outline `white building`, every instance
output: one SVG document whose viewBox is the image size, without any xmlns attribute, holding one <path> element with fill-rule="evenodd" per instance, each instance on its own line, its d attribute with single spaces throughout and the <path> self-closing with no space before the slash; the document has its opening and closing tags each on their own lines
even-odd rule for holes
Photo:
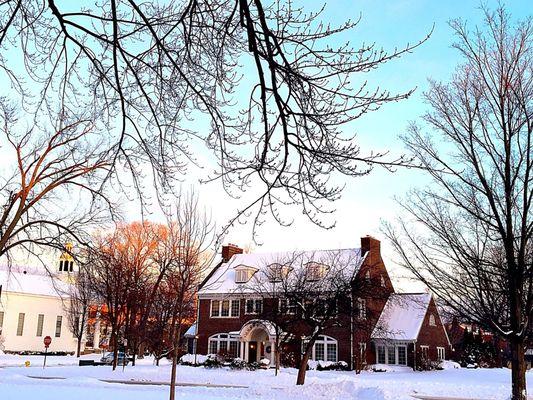
<svg viewBox="0 0 533 400">
<path fill-rule="evenodd" d="M 43 338 L 49 335 L 52 339 L 48 352 L 75 352 L 77 347 L 77 340 L 69 327 L 67 307 L 69 288 L 68 277 L 72 272 L 72 264 L 66 260 L 67 256 L 61 255 L 59 272 L 53 278 L 45 272 L 31 271 L 22 267 L 0 267 L 0 336 L 4 342 L 0 346 L 5 352 L 44 351 Z M 65 263 L 68 268 L 64 268 Z"/>
</svg>

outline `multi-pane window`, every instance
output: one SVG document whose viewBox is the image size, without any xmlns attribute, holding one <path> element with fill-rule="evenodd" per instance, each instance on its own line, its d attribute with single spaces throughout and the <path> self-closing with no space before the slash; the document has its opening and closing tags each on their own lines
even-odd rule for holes
<svg viewBox="0 0 533 400">
<path fill-rule="evenodd" d="M 308 280 L 312 281 L 316 281 L 322 279 L 325 275 L 327 268 L 326 266 L 315 262 L 310 262 L 306 264 L 307 272 L 306 276 Z"/>
<path fill-rule="evenodd" d="M 359 319 L 366 319 L 367 315 L 366 299 L 360 298 L 357 299 L 356 308 L 356 314 Z"/>
<path fill-rule="evenodd" d="M 327 336 L 323 335 L 319 336 L 314 345 L 311 357 L 314 360 L 332 361 L 335 362 L 337 361 L 337 342 L 334 338 Z M 305 348 L 306 344 L 305 341 L 302 345 L 302 350 L 306 349 Z"/>
<path fill-rule="evenodd" d="M 432 326 L 436 326 L 435 316 L 432 314 L 430 314 L 429 319 L 429 325 Z"/>
<path fill-rule="evenodd" d="M 439 361 L 441 361 L 445 359 L 445 348 L 443 347 L 437 347 L 437 357 Z"/>
<path fill-rule="evenodd" d="M 37 328 L 36 335 L 37 337 L 41 337 L 43 333 L 44 318 L 44 314 L 40 314 L 38 315 Z"/>
<path fill-rule="evenodd" d="M 383 275 L 380 276 L 381 286 L 383 287 L 387 286 L 386 285 L 385 279 Z"/>
<path fill-rule="evenodd" d="M 363 342 L 360 342 L 359 345 L 359 356 L 362 363 L 366 363 L 366 355 L 367 343 Z"/>
<path fill-rule="evenodd" d="M 371 275 L 370 271 L 367 271 L 365 275 L 365 279 L 367 283 L 370 283 L 371 279 Z"/>
<path fill-rule="evenodd" d="M 2 311 L 0 311 L 0 335 L 2 332 L 4 317 L 4 312 Z"/>
<path fill-rule="evenodd" d="M 235 338 L 230 336 L 229 334 L 224 333 L 222 334 L 217 334 L 210 337 L 208 341 L 209 345 L 209 354 L 219 354 L 226 355 L 232 358 L 238 357 L 239 353 L 239 341 Z"/>
<path fill-rule="evenodd" d="M 24 323 L 25 317 L 25 313 L 19 313 L 18 319 L 17 330 L 16 336 L 21 336 L 23 335 Z"/>
<path fill-rule="evenodd" d="M 405 346 L 399 346 L 397 347 L 398 359 L 398 364 L 401 365 L 407 365 L 407 347 Z"/>
<path fill-rule="evenodd" d="M 387 363 L 390 364 L 396 364 L 395 346 L 388 346 L 387 349 Z"/>
<path fill-rule="evenodd" d="M 428 358 L 428 354 L 429 346 L 425 345 L 421 345 L 420 347 L 420 351 L 421 357 L 423 360 L 427 360 Z"/>
<path fill-rule="evenodd" d="M 377 347 L 377 360 L 378 364 L 385 364 L 386 362 L 386 350 L 385 346 L 381 345 L 380 345 L 378 346 Z"/>
<path fill-rule="evenodd" d="M 236 299 L 237 300 L 211 300 L 211 317 L 238 317 L 240 313 L 240 300 Z"/>
<path fill-rule="evenodd" d="M 280 310 L 282 314 L 287 314 L 292 315 L 296 314 L 297 310 L 297 303 L 295 299 L 280 299 L 279 302 Z"/>
<path fill-rule="evenodd" d="M 262 311 L 262 299 L 248 299 L 246 300 L 246 304 L 245 313 L 248 314 L 260 314 Z"/>
<path fill-rule="evenodd" d="M 57 316 L 56 322 L 55 337 L 60 337 L 61 335 L 62 320 L 62 316 Z"/>
<path fill-rule="evenodd" d="M 211 316 L 214 317 L 218 317 L 219 315 L 219 310 L 220 304 L 219 300 L 211 300 Z"/>
</svg>

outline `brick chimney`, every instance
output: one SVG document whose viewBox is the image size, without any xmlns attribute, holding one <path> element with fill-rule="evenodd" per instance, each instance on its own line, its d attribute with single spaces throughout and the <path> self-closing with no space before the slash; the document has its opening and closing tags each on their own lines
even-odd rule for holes
<svg viewBox="0 0 533 400">
<path fill-rule="evenodd" d="M 234 244 L 228 243 L 230 244 L 222 246 L 222 258 L 223 262 L 228 262 L 234 254 L 241 254 L 243 253 L 243 249 Z"/>
<path fill-rule="evenodd" d="M 367 235 L 366 236 L 361 238 L 361 247 L 363 255 L 370 251 L 371 251 L 371 254 L 372 258 L 377 257 L 381 258 L 380 255 L 380 241 L 371 236 Z"/>
</svg>

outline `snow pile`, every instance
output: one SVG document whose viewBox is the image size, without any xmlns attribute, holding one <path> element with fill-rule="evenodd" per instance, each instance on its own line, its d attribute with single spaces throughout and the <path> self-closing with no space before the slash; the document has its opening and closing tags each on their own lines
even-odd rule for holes
<svg viewBox="0 0 533 400">
<path fill-rule="evenodd" d="M 406 372 L 413 371 L 411 367 L 395 365 L 381 364 L 374 364 L 369 366 L 369 369 L 375 372 Z"/>
</svg>

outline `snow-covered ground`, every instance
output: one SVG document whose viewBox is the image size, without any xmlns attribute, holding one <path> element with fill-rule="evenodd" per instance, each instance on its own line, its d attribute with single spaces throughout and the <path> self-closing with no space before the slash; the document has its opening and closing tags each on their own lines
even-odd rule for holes
<svg viewBox="0 0 533 400">
<path fill-rule="evenodd" d="M 200 386 L 181 386 L 177 388 L 177 398 L 197 400 L 234 399 L 264 399 L 293 400 L 338 399 L 355 398 L 362 400 L 412 399 L 411 395 L 416 393 L 425 395 L 466 397 L 485 399 L 505 399 L 509 397 L 510 385 L 510 371 L 506 369 L 481 369 L 477 370 L 457 369 L 428 372 L 414 372 L 406 369 L 379 373 L 369 371 L 356 376 L 353 372 L 317 371 L 308 371 L 306 383 L 303 387 L 295 387 L 296 369 L 283 369 L 277 378 L 272 370 L 244 371 L 234 371 L 226 369 L 207 369 L 200 367 L 179 366 L 177 382 L 187 384 L 200 384 Z M 7 366 L 0 369 L 0 396 L 2 400 L 23 399 L 56 400 L 62 398 L 71 398 L 77 400 L 107 400 L 168 399 L 168 387 L 161 385 L 131 385 L 103 382 L 99 379 L 150 382 L 169 382 L 170 365 L 153 366 L 151 359 L 144 359 L 135 367 L 130 366 L 113 372 L 109 366 L 91 367 L 77 367 L 78 360 L 74 357 L 49 357 L 47 369 L 42 370 L 42 357 L 29 357 L 0 355 L 0 365 L 23 365 L 28 358 L 33 366 Z M 224 385 L 249 386 L 245 388 L 212 387 L 207 385 Z M 36 379 L 37 378 L 63 378 L 59 379 Z"/>
</svg>

